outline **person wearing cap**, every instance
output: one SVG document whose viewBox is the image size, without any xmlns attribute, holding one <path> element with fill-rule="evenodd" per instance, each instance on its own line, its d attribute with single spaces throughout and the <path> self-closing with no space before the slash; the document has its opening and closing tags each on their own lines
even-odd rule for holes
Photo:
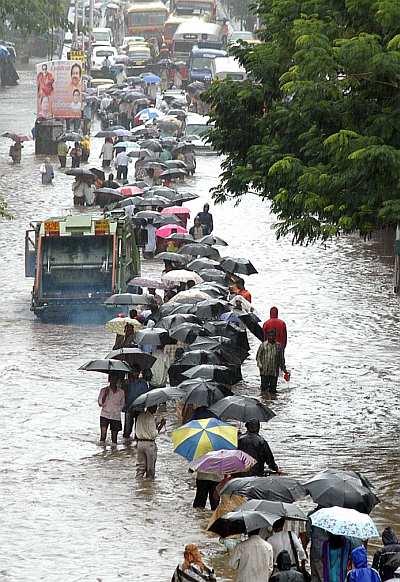
<svg viewBox="0 0 400 582">
<path fill-rule="evenodd" d="M 260 346 L 257 352 L 256 359 L 260 374 L 261 382 L 261 390 L 275 394 L 280 370 L 288 374 L 286 367 L 283 347 L 276 340 L 276 329 L 270 329 L 266 334 L 266 340 Z"/>
<path fill-rule="evenodd" d="M 248 454 L 258 461 L 250 470 L 246 472 L 246 476 L 263 476 L 266 463 L 270 470 L 276 473 L 280 473 L 280 469 L 275 461 L 274 456 L 266 440 L 259 434 L 260 426 L 260 421 L 256 419 L 250 419 L 245 425 L 247 432 L 239 437 L 238 442 L 238 449 Z"/>
</svg>

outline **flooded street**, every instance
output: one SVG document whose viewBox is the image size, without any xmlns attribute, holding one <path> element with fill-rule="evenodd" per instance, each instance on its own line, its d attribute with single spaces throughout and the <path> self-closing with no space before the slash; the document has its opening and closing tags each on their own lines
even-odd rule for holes
<svg viewBox="0 0 400 582">
<path fill-rule="evenodd" d="M 2 557 L 0 581 L 102 581 L 168 582 L 187 542 L 198 542 L 212 558 L 220 579 L 232 580 L 217 538 L 202 532 L 209 513 L 191 510 L 194 484 L 183 459 L 173 453 L 170 437 L 164 433 L 158 439 L 159 450 L 156 483 L 138 483 L 135 479 L 135 449 L 120 445 L 115 453 L 98 447 L 98 390 L 105 384 L 102 375 L 76 371 L 84 361 L 107 354 L 115 339 L 100 326 L 66 326 L 41 324 L 29 310 L 32 279 L 24 279 L 24 233 L 30 221 L 66 212 L 72 207 L 71 178 L 57 170 L 53 188 L 40 185 L 39 159 L 35 158 L 33 141 L 24 146 L 21 167 L 11 167 L 8 156 L 9 140 L 0 140 L 0 192 L 7 200 L 15 220 L 1 223 L 2 292 L 0 298 L 1 444 L 0 492 L 2 503 L 0 518 Z M 240 206 L 226 205 L 213 208 L 215 233 L 231 243 L 226 254 L 249 257 L 260 273 L 246 279 L 256 308 L 264 321 L 274 303 L 287 323 L 289 336 L 286 359 L 293 376 L 289 384 L 280 381 L 277 400 L 271 404 L 277 414 L 264 431 L 280 467 L 291 476 L 308 477 L 324 467 L 361 470 L 375 485 L 382 502 L 372 514 L 379 526 L 389 523 L 400 530 L 400 488 L 398 436 L 399 412 L 399 302 L 392 292 L 392 260 L 379 254 L 375 243 L 365 243 L 356 237 L 338 239 L 325 247 L 292 247 L 290 240 L 276 241 L 267 205 L 251 195 Z M 29 133 L 34 124 L 35 88 L 32 72 L 22 72 L 20 86 L 0 92 L 0 133 L 10 129 Z M 187 184 L 202 197 L 189 205 L 194 215 L 209 198 L 209 190 L 218 180 L 219 158 L 199 156 L 196 177 Z M 253 355 L 259 341 L 252 337 L 253 354 L 243 367 L 244 382 L 234 388 L 237 393 L 259 395 L 259 378 Z M 155 261 L 143 263 L 142 274 L 160 273 L 161 265 Z M 97 165 L 101 140 L 93 140 L 91 163 Z M 168 433 L 173 428 L 174 414 L 168 415 Z"/>
</svg>

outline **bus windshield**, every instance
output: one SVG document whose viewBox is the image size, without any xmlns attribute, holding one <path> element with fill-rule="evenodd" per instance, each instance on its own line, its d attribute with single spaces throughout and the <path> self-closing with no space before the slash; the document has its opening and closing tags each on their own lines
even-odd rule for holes
<svg viewBox="0 0 400 582">
<path fill-rule="evenodd" d="M 143 13 L 130 13 L 128 16 L 128 26 L 144 26 L 157 25 L 162 26 L 165 21 L 165 12 L 145 12 Z"/>
</svg>

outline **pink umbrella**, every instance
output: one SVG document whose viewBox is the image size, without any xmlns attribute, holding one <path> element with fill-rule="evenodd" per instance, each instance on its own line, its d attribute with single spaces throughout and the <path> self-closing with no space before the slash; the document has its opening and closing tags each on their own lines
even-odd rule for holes
<svg viewBox="0 0 400 582">
<path fill-rule="evenodd" d="M 143 193 L 143 190 L 135 186 L 123 186 L 116 190 L 125 196 L 132 196 L 139 195 Z"/>
<path fill-rule="evenodd" d="M 186 207 L 176 206 L 172 206 L 170 207 L 165 208 L 162 210 L 162 214 L 173 215 L 180 216 L 178 215 L 190 216 L 190 210 Z"/>
<path fill-rule="evenodd" d="M 185 228 L 178 225 L 172 224 L 168 224 L 163 226 L 156 230 L 156 233 L 155 233 L 157 237 L 165 238 L 169 238 L 173 233 L 186 234 L 187 234 L 187 230 Z"/>
<path fill-rule="evenodd" d="M 223 449 L 209 452 L 190 463 L 189 468 L 192 471 L 212 472 L 226 474 L 238 473 L 245 472 L 255 465 L 256 461 L 253 457 L 242 451 L 238 450 L 229 450 Z"/>
</svg>

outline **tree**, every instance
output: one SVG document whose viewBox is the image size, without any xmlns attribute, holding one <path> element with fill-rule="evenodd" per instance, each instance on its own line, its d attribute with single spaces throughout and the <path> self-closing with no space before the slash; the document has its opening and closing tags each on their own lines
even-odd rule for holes
<svg viewBox="0 0 400 582">
<path fill-rule="evenodd" d="M 257 11 L 263 27 L 261 45 L 249 46 L 244 43 L 232 50 L 254 80 L 243 83 L 228 81 L 214 83 L 204 97 L 211 106 L 211 117 L 215 124 L 208 137 L 214 147 L 225 156 L 220 183 L 213 193 L 219 203 L 231 197 L 238 200 L 250 190 L 271 201 L 271 209 L 277 216 L 277 237 L 290 234 L 296 243 L 306 243 L 327 239 L 341 233 L 359 232 L 366 237 L 379 228 L 397 223 L 400 218 L 400 36 L 397 32 L 400 19 L 400 3 L 393 0 L 261 0 Z"/>
<path fill-rule="evenodd" d="M 13 31 L 24 33 L 31 33 L 42 34 L 56 28 L 64 28 L 68 25 L 67 18 L 67 14 L 69 3 L 67 0 L 0 0 L 0 18 L 4 26 Z"/>
</svg>

